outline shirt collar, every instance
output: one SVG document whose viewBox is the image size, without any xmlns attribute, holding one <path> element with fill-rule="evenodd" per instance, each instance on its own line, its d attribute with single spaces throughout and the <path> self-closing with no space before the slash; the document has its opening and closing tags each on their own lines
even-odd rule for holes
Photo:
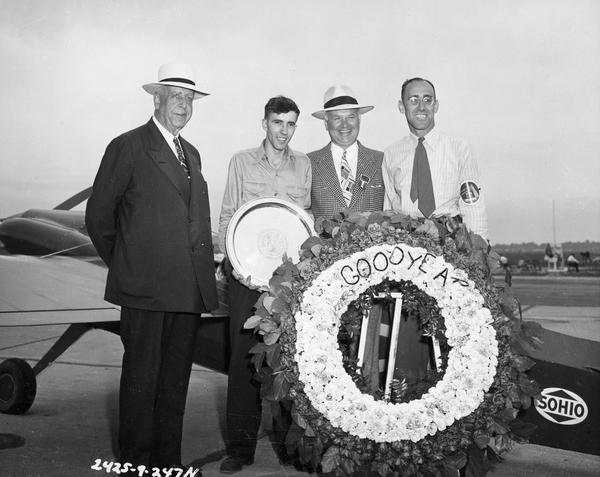
<svg viewBox="0 0 600 477">
<path fill-rule="evenodd" d="M 265 143 L 267 139 L 263 139 L 258 149 L 258 153 L 256 158 L 256 162 L 259 162 L 263 160 L 268 162 L 268 158 L 265 147 Z M 282 164 L 287 162 L 288 160 L 295 161 L 293 151 L 288 145 L 285 149 L 283 155 Z"/>
<path fill-rule="evenodd" d="M 152 118 L 155 124 L 169 145 L 173 144 L 173 140 L 175 137 L 179 138 L 179 135 L 175 136 L 172 135 L 157 119 L 153 114 Z"/>
<path fill-rule="evenodd" d="M 435 150 L 440 138 L 439 133 L 434 129 L 427 133 L 424 137 L 424 142 L 433 150 Z M 419 137 L 411 132 L 410 136 L 415 145 L 418 143 Z"/>
<path fill-rule="evenodd" d="M 344 150 L 343 148 L 336 144 L 332 142 L 331 143 L 331 151 L 333 156 L 336 157 L 336 152 L 338 156 L 342 157 L 341 156 Z M 351 145 L 345 149 L 348 153 L 349 154 L 357 154 L 358 148 L 358 141 L 356 141 Z"/>
</svg>

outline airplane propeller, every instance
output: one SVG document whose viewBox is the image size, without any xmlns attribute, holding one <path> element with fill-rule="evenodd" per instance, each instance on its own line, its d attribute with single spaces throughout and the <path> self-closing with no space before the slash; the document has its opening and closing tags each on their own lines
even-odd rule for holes
<svg viewBox="0 0 600 477">
<path fill-rule="evenodd" d="M 92 191 L 92 187 L 90 186 L 69 198 L 54 208 L 56 210 L 69 210 L 78 205 L 89 198 Z"/>
</svg>

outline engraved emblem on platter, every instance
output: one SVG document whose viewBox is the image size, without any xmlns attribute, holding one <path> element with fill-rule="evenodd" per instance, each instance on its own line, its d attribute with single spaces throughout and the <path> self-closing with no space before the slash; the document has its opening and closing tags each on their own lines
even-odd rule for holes
<svg viewBox="0 0 600 477">
<path fill-rule="evenodd" d="M 264 229 L 259 234 L 257 238 L 257 248 L 264 257 L 272 259 L 277 259 L 281 257 L 287 249 L 287 240 L 284 234 L 279 229 Z"/>
</svg>

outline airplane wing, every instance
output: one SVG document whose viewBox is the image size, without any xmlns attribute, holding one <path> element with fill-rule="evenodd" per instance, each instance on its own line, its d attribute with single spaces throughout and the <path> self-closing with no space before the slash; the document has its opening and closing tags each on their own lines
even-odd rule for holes
<svg viewBox="0 0 600 477">
<path fill-rule="evenodd" d="M 120 308 L 103 300 L 107 269 L 97 257 L 79 258 L 54 255 L 46 258 L 26 255 L 0 255 L 0 328 L 13 327 L 55 325 L 68 325 L 63 334 L 32 368 L 24 359 L 10 358 L 0 363 L 0 412 L 18 414 L 26 412 L 33 403 L 37 389 L 36 376 L 57 359 L 86 332 L 92 329 L 100 329 L 119 334 Z M 195 355 L 195 362 L 220 371 L 227 370 L 227 325 L 226 284 L 222 281 L 218 281 L 220 304 L 219 310 L 204 314 Z"/>
<path fill-rule="evenodd" d="M 53 256 L 45 258 L 25 255 L 0 255 L 0 327 L 88 323 L 116 321 L 120 320 L 120 307 L 106 302 L 103 298 L 107 269 L 96 256 L 88 259 L 63 256 Z M 219 309 L 202 315 L 206 318 L 221 318 L 227 316 L 226 284 L 220 279 L 217 283 L 220 305 Z"/>
<path fill-rule="evenodd" d="M 98 260 L 85 260 L 62 256 L 43 258 L 24 255 L 0 255 L 0 327 L 13 326 L 28 326 L 119 321 L 119 307 L 104 301 L 103 297 L 107 268 L 98 264 Z"/>
</svg>

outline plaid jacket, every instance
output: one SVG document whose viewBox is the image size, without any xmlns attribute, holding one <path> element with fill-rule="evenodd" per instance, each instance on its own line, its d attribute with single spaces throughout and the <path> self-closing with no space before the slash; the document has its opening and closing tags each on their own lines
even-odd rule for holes
<svg viewBox="0 0 600 477">
<path fill-rule="evenodd" d="M 383 210 L 384 188 L 381 169 L 383 157 L 383 152 L 366 148 L 358 141 L 358 155 L 356 179 L 350 206 L 346 205 L 334 165 L 330 144 L 321 149 L 307 154 L 311 161 L 312 171 L 312 183 L 311 194 L 312 212 L 315 219 L 322 216 L 331 217 L 343 209 L 354 211 L 370 212 Z"/>
</svg>

